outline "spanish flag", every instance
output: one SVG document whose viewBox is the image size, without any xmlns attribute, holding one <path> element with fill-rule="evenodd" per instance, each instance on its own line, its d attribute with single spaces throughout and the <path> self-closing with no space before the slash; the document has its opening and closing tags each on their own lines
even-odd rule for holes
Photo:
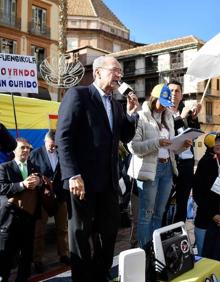
<svg viewBox="0 0 220 282">
<path fill-rule="evenodd" d="M 49 129 L 52 130 L 56 130 L 58 118 L 58 114 L 50 114 L 48 115 L 49 119 Z"/>
</svg>

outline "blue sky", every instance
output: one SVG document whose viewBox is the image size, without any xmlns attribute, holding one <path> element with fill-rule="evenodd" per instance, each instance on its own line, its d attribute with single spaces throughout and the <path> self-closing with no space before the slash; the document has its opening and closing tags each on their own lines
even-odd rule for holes
<svg viewBox="0 0 220 282">
<path fill-rule="evenodd" d="M 130 39 L 142 43 L 153 43 L 185 36 L 188 35 L 194 35 L 205 41 L 207 41 L 220 32 L 220 0 L 167 0 L 169 1 L 161 0 L 103 0 L 104 2 L 113 12 L 130 31 Z"/>
</svg>

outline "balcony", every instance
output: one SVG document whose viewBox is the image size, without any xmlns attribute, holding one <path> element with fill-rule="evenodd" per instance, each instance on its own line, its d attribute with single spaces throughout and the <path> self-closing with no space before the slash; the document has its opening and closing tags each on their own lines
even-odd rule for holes
<svg viewBox="0 0 220 282">
<path fill-rule="evenodd" d="M 158 72 L 158 65 L 156 64 L 152 65 L 146 65 L 145 70 L 146 74 L 149 73 L 154 73 Z"/>
<path fill-rule="evenodd" d="M 17 18 L 13 15 L 9 13 L 7 13 L 4 11 L 0 11 L 0 25 L 8 27 L 12 27 L 19 30 L 21 29 L 21 19 L 19 18 Z"/>
<path fill-rule="evenodd" d="M 32 35 L 42 36 L 48 38 L 50 38 L 50 28 L 45 25 L 39 25 L 34 22 L 29 22 L 28 25 L 28 29 L 29 33 L 34 34 Z"/>
<path fill-rule="evenodd" d="M 125 68 L 124 69 L 124 76 L 134 76 L 135 74 L 135 68 L 131 67 L 133 68 L 129 68 L 127 67 Z"/>
<path fill-rule="evenodd" d="M 170 64 L 171 70 L 176 69 L 180 69 L 184 68 L 183 62 L 175 62 L 177 63 L 172 63 Z"/>
</svg>

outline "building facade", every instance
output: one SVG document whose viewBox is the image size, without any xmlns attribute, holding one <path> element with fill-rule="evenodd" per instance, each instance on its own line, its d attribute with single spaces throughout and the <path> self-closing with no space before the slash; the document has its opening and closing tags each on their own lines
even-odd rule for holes
<svg viewBox="0 0 220 282">
<path fill-rule="evenodd" d="M 115 52 L 131 48 L 141 44 L 134 42 L 129 39 L 130 35 L 129 31 L 126 27 L 113 13 L 105 4 L 102 0 L 68 0 L 68 12 L 67 35 L 67 50 L 71 50 L 86 46 L 92 46 L 90 47 L 101 49 L 110 52 Z"/>
<path fill-rule="evenodd" d="M 50 100 L 57 100 L 57 90 L 47 86 L 46 82 L 42 78 L 39 69 L 39 65 L 46 57 L 50 57 L 57 54 L 58 46 L 58 21 L 59 13 L 57 1 L 51 0 L 0 0 L 0 53 L 11 53 L 25 55 L 32 55 L 36 57 L 37 63 L 38 74 L 39 94 L 31 94 L 21 93 L 21 95 L 26 96 Z"/>
<path fill-rule="evenodd" d="M 170 80 L 174 79 L 182 83 L 183 87 L 183 96 L 186 104 L 192 100 L 200 101 L 208 81 L 197 82 L 190 77 L 186 72 L 189 65 L 197 51 L 202 47 L 205 42 L 194 36 L 187 36 L 185 37 L 179 38 L 158 43 L 151 44 L 119 52 L 112 54 L 122 63 L 124 75 L 123 80 L 132 86 L 140 100 L 144 100 L 149 98 L 152 89 L 156 84 L 169 82 Z M 202 109 L 199 115 L 199 119 L 201 123 L 201 129 L 206 132 L 215 131 L 220 131 L 220 77 L 212 79 L 208 87 L 205 98 L 202 103 Z M 203 143 L 201 139 L 197 139 L 198 152 L 203 149 Z M 118 93 L 118 99 L 122 99 Z"/>
</svg>

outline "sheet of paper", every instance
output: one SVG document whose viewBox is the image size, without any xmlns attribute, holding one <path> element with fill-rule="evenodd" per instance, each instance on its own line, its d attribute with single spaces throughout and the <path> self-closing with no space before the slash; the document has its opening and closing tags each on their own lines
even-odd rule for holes
<svg viewBox="0 0 220 282">
<path fill-rule="evenodd" d="M 176 136 L 172 138 L 171 137 L 172 144 L 167 147 L 169 150 L 178 151 L 181 149 L 185 140 L 189 139 L 193 140 L 197 138 L 201 135 L 205 133 L 204 132 L 197 130 L 194 131 L 193 129 L 187 129 L 187 130 Z"/>
</svg>

